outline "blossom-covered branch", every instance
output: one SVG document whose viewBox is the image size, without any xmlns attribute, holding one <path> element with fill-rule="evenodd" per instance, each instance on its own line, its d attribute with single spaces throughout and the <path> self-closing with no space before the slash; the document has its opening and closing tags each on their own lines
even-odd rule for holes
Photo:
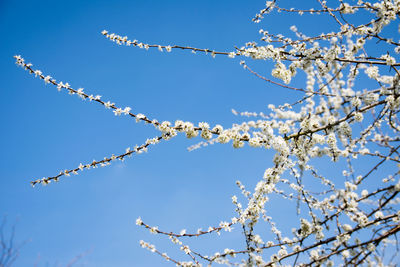
<svg viewBox="0 0 400 267">
<path fill-rule="evenodd" d="M 210 145 L 231 143 L 238 150 L 246 144 L 255 149 L 267 149 L 274 152 L 253 190 L 248 190 L 242 182 L 237 181 L 241 196 L 232 196 L 235 215 L 231 221 L 223 221 L 217 226 L 191 233 L 159 230 L 158 226 L 150 226 L 138 218 L 136 224 L 155 234 L 166 236 L 183 251 L 188 261 L 172 258 L 149 243 L 141 241 L 140 245 L 179 266 L 200 266 L 203 262 L 210 265 L 214 263 L 247 266 L 276 266 L 281 265 L 300 266 L 323 265 L 328 266 L 369 264 L 374 266 L 388 261 L 383 252 L 388 244 L 398 245 L 397 238 L 400 231 L 400 178 L 400 119 L 400 78 L 399 65 L 400 41 L 391 36 L 393 27 L 397 28 L 400 15 L 400 0 L 370 2 L 361 0 L 355 2 L 318 0 L 309 8 L 301 1 L 293 3 L 294 7 L 284 7 L 281 1 L 269 1 L 252 21 L 259 23 L 272 12 L 283 12 L 293 16 L 318 16 L 317 21 L 325 17 L 334 29 L 327 33 L 314 33 L 308 29 L 299 29 L 294 24 L 287 35 L 273 33 L 273 25 L 265 25 L 272 29 L 260 29 L 261 43 L 248 42 L 231 52 L 221 52 L 189 46 L 148 44 L 103 31 L 105 37 L 119 44 L 147 49 L 154 48 L 168 52 L 177 49 L 208 54 L 268 61 L 273 64 L 270 76 L 252 69 L 242 60 L 241 65 L 256 77 L 267 82 L 266 86 L 289 89 L 297 92 L 293 104 L 281 103 L 277 106 L 269 103 L 267 111 L 253 112 L 232 110 L 233 115 L 242 115 L 243 121 L 224 128 L 219 124 L 212 127 L 206 122 L 197 123 L 180 120 L 159 122 L 142 114 L 132 113 L 129 107 L 119 108 L 115 104 L 84 92 L 82 88 L 74 89 L 67 83 L 58 82 L 50 76 L 44 76 L 40 70 L 35 70 L 19 56 L 15 57 L 18 64 L 42 80 L 81 98 L 96 102 L 112 110 L 115 115 L 128 115 L 136 120 L 152 125 L 163 134 L 159 137 L 148 140 L 142 145 L 117 156 L 113 156 L 61 172 L 56 176 L 35 180 L 32 184 L 45 184 L 62 176 L 98 166 L 108 165 L 111 161 L 145 151 L 149 145 L 182 134 L 189 138 L 200 136 L 203 140 L 190 147 L 189 151 Z M 236 249 L 222 248 L 215 252 L 204 253 L 182 242 L 185 237 L 223 238 L 218 235 L 223 229 L 228 232 L 240 231 L 242 238 L 241 244 L 235 244 Z M 284 203 L 294 206 L 297 220 L 279 221 L 271 206 Z M 298 82 L 304 82 L 304 86 L 298 86 Z"/>
<path fill-rule="evenodd" d="M 111 155 L 110 157 L 106 157 L 102 160 L 97 161 L 95 160 L 89 163 L 85 164 L 80 163 L 78 167 L 72 169 L 61 171 L 58 175 L 50 177 L 46 177 L 32 181 L 30 185 L 34 186 L 37 184 L 41 184 L 45 185 L 53 181 L 57 182 L 61 176 L 70 176 L 71 173 L 77 175 L 79 171 L 87 170 L 98 167 L 98 166 L 103 167 L 110 165 L 112 161 L 118 160 L 123 161 L 126 157 L 130 157 L 133 153 L 140 154 L 147 151 L 149 145 L 153 145 L 158 143 L 164 138 L 161 136 L 151 139 L 147 139 L 145 143 L 140 146 L 136 146 L 132 148 L 126 148 L 125 153 L 118 155 Z"/>
</svg>

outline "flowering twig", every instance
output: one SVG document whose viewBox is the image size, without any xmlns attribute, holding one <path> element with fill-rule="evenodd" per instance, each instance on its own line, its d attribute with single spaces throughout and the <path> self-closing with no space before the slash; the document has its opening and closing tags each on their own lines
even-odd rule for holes
<svg viewBox="0 0 400 267">
<path fill-rule="evenodd" d="M 202 52 L 208 54 L 209 52 L 212 57 L 215 57 L 215 55 L 225 55 L 233 58 L 234 57 L 239 54 L 235 52 L 220 52 L 208 49 L 204 49 L 187 46 L 173 45 L 164 45 L 148 44 L 140 42 L 137 40 L 129 40 L 127 36 L 123 37 L 114 33 L 110 34 L 107 30 L 103 30 L 102 33 L 106 38 L 121 45 L 122 44 L 129 46 L 137 47 L 146 49 L 147 50 L 150 48 L 156 48 L 160 51 L 162 52 L 164 50 L 170 53 L 172 49 L 190 50 L 195 53 L 196 52 Z"/>
<path fill-rule="evenodd" d="M 114 154 L 110 157 L 106 157 L 102 160 L 98 161 L 93 160 L 91 163 L 83 164 L 81 163 L 77 168 L 61 171 L 58 175 L 50 177 L 46 177 L 32 181 L 30 185 L 34 186 L 37 184 L 41 184 L 45 185 L 53 181 L 57 182 L 61 176 L 70 176 L 70 174 L 78 174 L 78 171 L 82 171 L 86 169 L 95 168 L 98 166 L 104 167 L 110 165 L 113 160 L 119 160 L 123 161 L 128 155 L 128 157 L 135 153 L 139 154 L 147 151 L 149 144 L 157 144 L 164 137 L 160 136 L 152 139 L 148 139 L 145 143 L 140 146 L 135 146 L 133 149 L 129 148 L 126 149 L 125 153 L 115 156 Z"/>
</svg>

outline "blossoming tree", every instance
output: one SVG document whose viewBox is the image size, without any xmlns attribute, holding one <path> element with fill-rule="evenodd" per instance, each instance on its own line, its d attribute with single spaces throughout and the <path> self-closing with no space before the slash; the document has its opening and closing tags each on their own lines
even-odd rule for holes
<svg viewBox="0 0 400 267">
<path fill-rule="evenodd" d="M 113 162 L 147 151 L 149 147 L 183 134 L 188 138 L 200 137 L 205 140 L 192 145 L 191 150 L 199 148 L 205 144 L 229 144 L 239 149 L 246 145 L 258 149 L 274 150 L 275 155 L 254 189 L 246 189 L 244 183 L 236 181 L 243 195 L 231 197 L 237 216 L 205 230 L 190 233 L 185 230 L 175 233 L 152 226 L 138 218 L 136 224 L 147 229 L 152 233 L 167 237 L 186 254 L 187 259 L 178 259 L 160 251 L 152 244 L 140 240 L 141 246 L 180 266 L 193 266 L 217 263 L 229 265 L 239 264 L 252 266 L 305 265 L 333 265 L 390 264 L 399 260 L 396 247 L 400 227 L 399 194 L 400 190 L 399 173 L 400 123 L 397 116 L 400 105 L 400 75 L 396 58 L 400 50 L 400 43 L 394 37 L 400 14 L 400 0 L 364 1 L 329 1 L 317 0 L 318 9 L 303 9 L 301 5 L 294 7 L 281 6 L 279 1 L 267 1 L 265 7 L 252 20 L 257 23 L 274 11 L 296 15 L 313 14 L 316 22 L 319 16 L 328 16 L 337 30 L 309 36 L 295 26 L 290 27 L 291 35 L 286 36 L 262 29 L 260 43 L 251 42 L 227 52 L 177 45 L 151 45 L 103 30 L 103 36 L 117 44 L 149 50 L 156 49 L 161 51 L 186 50 L 212 56 L 241 57 L 240 63 L 249 73 L 282 90 L 296 91 L 300 96 L 296 102 L 269 106 L 270 113 L 240 113 L 248 117 L 254 116 L 257 120 L 249 120 L 239 125 L 210 125 L 206 122 L 195 123 L 181 120 L 160 122 L 128 107 L 121 107 L 81 88 L 72 88 L 68 83 L 59 81 L 35 68 L 20 56 L 15 56 L 16 63 L 35 76 L 63 91 L 97 105 L 102 105 L 118 116 L 124 115 L 160 131 L 160 135 L 146 140 L 142 145 L 127 149 L 124 153 L 111 156 L 64 170 L 55 175 L 31 181 L 32 186 L 44 185 L 98 166 L 107 166 Z M 207 236 L 211 239 L 218 238 L 217 234 L 235 228 L 242 229 L 243 237 L 242 249 L 223 248 L 212 254 L 205 254 L 186 244 L 185 239 Z M 276 221 L 268 212 L 270 196 L 278 197 L 297 206 L 298 221 L 286 222 Z M 269 78 L 247 66 L 245 59 L 273 61 L 275 65 Z M 344 169 L 341 176 L 325 174 L 320 166 L 336 166 Z M 290 82 L 299 72 L 306 75 L 306 87 L 296 87 Z M 272 237 L 263 235 L 264 229 L 269 229 Z M 282 225 L 286 229 L 289 223 L 292 231 L 282 230 Z M 364 81 L 365 87 L 359 88 L 359 81 Z"/>
</svg>

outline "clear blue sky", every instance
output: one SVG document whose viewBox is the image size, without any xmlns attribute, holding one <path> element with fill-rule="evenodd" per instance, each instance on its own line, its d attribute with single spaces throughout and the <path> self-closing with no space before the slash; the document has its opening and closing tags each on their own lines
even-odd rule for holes
<svg viewBox="0 0 400 267">
<path fill-rule="evenodd" d="M 116 154 L 159 134 L 150 126 L 136 123 L 127 117 L 115 117 L 113 113 L 99 105 L 83 101 L 58 91 L 15 65 L 13 55 L 19 54 L 36 67 L 59 81 L 68 82 L 74 88 L 83 87 L 88 94 L 98 94 L 122 107 L 131 106 L 134 113 L 143 113 L 160 121 L 180 119 L 195 122 L 221 123 L 225 127 L 242 120 L 231 113 L 232 108 L 241 111 L 265 111 L 268 103 L 280 104 L 295 99 L 296 95 L 271 86 L 251 75 L 238 64 L 240 60 L 219 56 L 214 59 L 203 54 L 193 54 L 187 51 L 159 52 L 155 49 L 148 51 L 127 47 L 120 47 L 104 38 L 100 33 L 103 29 L 153 44 L 177 44 L 226 51 L 232 51 L 246 42 L 259 40 L 258 29 L 274 27 L 276 32 L 286 32 L 292 24 L 302 25 L 283 16 L 272 16 L 259 25 L 250 20 L 264 6 L 265 1 L 222 0 L 182 1 L 4 1 L 0 3 L 0 63 L 1 77 L 0 81 L 1 105 L 0 215 L 6 215 L 10 223 L 18 219 L 16 241 L 30 240 L 23 248 L 15 266 L 44 266 L 58 263 L 64 266 L 78 254 L 88 252 L 76 266 L 163 266 L 168 264 L 161 258 L 139 247 L 140 239 L 154 243 L 157 248 L 182 260 L 190 260 L 165 238 L 155 236 L 135 225 L 135 219 L 140 216 L 147 223 L 168 231 L 205 229 L 235 216 L 230 196 L 240 194 L 234 182 L 239 179 L 252 190 L 270 163 L 271 152 L 247 147 L 236 151 L 229 145 L 216 145 L 190 152 L 185 149 L 201 139 L 187 140 L 181 135 L 169 141 L 150 148 L 149 152 L 103 168 L 86 171 L 45 187 L 31 188 L 29 183 L 32 179 L 56 175 L 59 171 Z M 228 247 L 239 249 L 246 244 L 238 231 L 231 234 L 222 234 L 220 240 L 210 243 L 211 238 L 201 238 L 193 247 L 205 252 Z M 287 214 L 294 211 L 294 207 L 274 206 L 280 219 L 288 219 Z M 271 64 L 261 62 L 250 64 L 263 74 L 270 74 Z M 313 26 L 317 32 L 324 24 Z"/>
</svg>

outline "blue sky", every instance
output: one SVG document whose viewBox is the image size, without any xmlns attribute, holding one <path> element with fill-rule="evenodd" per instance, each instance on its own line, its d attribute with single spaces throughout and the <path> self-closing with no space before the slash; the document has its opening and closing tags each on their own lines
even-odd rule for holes
<svg viewBox="0 0 400 267">
<path fill-rule="evenodd" d="M 226 51 L 258 38 L 259 27 L 250 20 L 264 5 L 263 1 L 245 2 L 239 1 L 106 1 L 1 1 L 0 6 L 0 26 L 2 33 L 0 69 L 3 75 L 0 84 L 3 102 L 1 120 L 4 127 L 1 136 L 2 157 L 0 171 L 0 213 L 6 215 L 10 223 L 17 219 L 17 241 L 30 240 L 23 248 L 15 266 L 32 266 L 37 262 L 42 266 L 57 264 L 64 266 L 78 254 L 89 252 L 78 262 L 84 266 L 162 266 L 168 264 L 161 258 L 139 247 L 139 239 L 151 241 L 162 250 L 183 260 L 189 260 L 165 238 L 154 236 L 134 224 L 139 215 L 148 223 L 169 231 L 186 228 L 193 231 L 215 225 L 234 216 L 231 195 L 239 193 L 235 185 L 237 178 L 252 186 L 262 174 L 266 165 L 268 152 L 246 148 L 238 152 L 229 145 L 223 146 L 217 145 L 188 153 L 186 148 L 201 139 L 188 140 L 181 136 L 153 147 L 149 152 L 105 168 L 90 170 L 47 187 L 30 188 L 29 180 L 53 175 L 61 170 L 120 152 L 159 134 L 150 126 L 138 124 L 126 117 L 115 117 L 113 113 L 100 106 L 85 102 L 61 92 L 30 75 L 14 64 L 13 55 L 20 54 L 37 68 L 63 82 L 69 82 L 73 88 L 83 87 L 87 93 L 97 94 L 122 106 L 131 106 L 134 112 L 140 112 L 160 121 L 181 119 L 195 122 L 206 121 L 211 124 L 220 123 L 227 127 L 239 119 L 231 114 L 231 109 L 255 111 L 265 111 L 267 98 L 276 93 L 267 89 L 264 84 L 241 68 L 239 60 L 222 57 L 213 58 L 200 54 L 194 55 L 187 51 L 175 51 L 170 54 L 117 46 L 103 37 L 100 32 L 104 29 L 150 43 L 191 45 L 197 47 Z M 243 244 L 240 235 L 225 235 L 225 242 Z M 211 246 L 204 238 L 198 242 L 200 247 Z"/>
<path fill-rule="evenodd" d="M 302 25 L 283 16 L 272 16 L 259 25 L 250 20 L 264 6 L 265 1 L 213 0 L 195 1 L 4 1 L 0 1 L 0 27 L 2 34 L 0 61 L 1 124 L 0 199 L 0 215 L 6 215 L 10 223 L 18 220 L 16 241 L 30 240 L 23 248 L 15 266 L 42 266 L 65 265 L 78 254 L 86 253 L 76 266 L 163 266 L 168 264 L 161 258 L 139 247 L 140 239 L 154 243 L 157 248 L 182 260 L 189 260 L 177 247 L 173 248 L 167 238 L 155 236 L 135 225 L 135 219 L 140 216 L 147 223 L 169 231 L 178 231 L 185 228 L 191 231 L 216 225 L 222 220 L 228 220 L 235 215 L 230 196 L 240 194 L 235 184 L 238 179 L 251 189 L 270 164 L 271 152 L 247 147 L 236 151 L 229 145 L 215 145 L 191 152 L 187 152 L 187 147 L 202 140 L 187 140 L 182 135 L 150 148 L 149 152 L 103 168 L 86 171 L 45 187 L 30 188 L 29 182 L 33 179 L 54 175 L 62 170 L 118 153 L 159 134 L 150 126 L 136 123 L 127 117 L 115 117 L 113 113 L 98 105 L 80 100 L 43 83 L 14 64 L 13 56 L 19 54 L 36 67 L 59 81 L 68 82 L 74 88 L 83 87 L 88 94 L 98 94 L 122 107 L 131 106 L 134 113 L 143 113 L 160 121 L 182 119 L 195 123 L 206 121 L 212 125 L 219 123 L 226 127 L 243 120 L 230 112 L 232 108 L 241 111 L 266 111 L 269 103 L 279 104 L 292 101 L 299 96 L 271 86 L 251 75 L 238 64 L 240 60 L 219 56 L 214 59 L 203 54 L 193 54 L 187 51 L 160 52 L 155 49 L 147 51 L 129 47 L 118 46 L 104 38 L 100 33 L 103 29 L 151 44 L 187 45 L 224 51 L 232 51 L 246 42 L 259 40 L 258 29 L 273 27 L 277 31 L 287 32 L 291 24 Z M 215 236 L 189 242 L 205 252 L 230 246 L 237 249 L 245 245 L 240 232 L 232 232 L 211 243 Z M 263 74 L 269 74 L 272 65 L 264 61 L 249 64 Z M 276 206 L 277 216 L 284 221 L 292 207 Z M 316 31 L 328 26 L 322 23 L 309 30 Z"/>
</svg>

